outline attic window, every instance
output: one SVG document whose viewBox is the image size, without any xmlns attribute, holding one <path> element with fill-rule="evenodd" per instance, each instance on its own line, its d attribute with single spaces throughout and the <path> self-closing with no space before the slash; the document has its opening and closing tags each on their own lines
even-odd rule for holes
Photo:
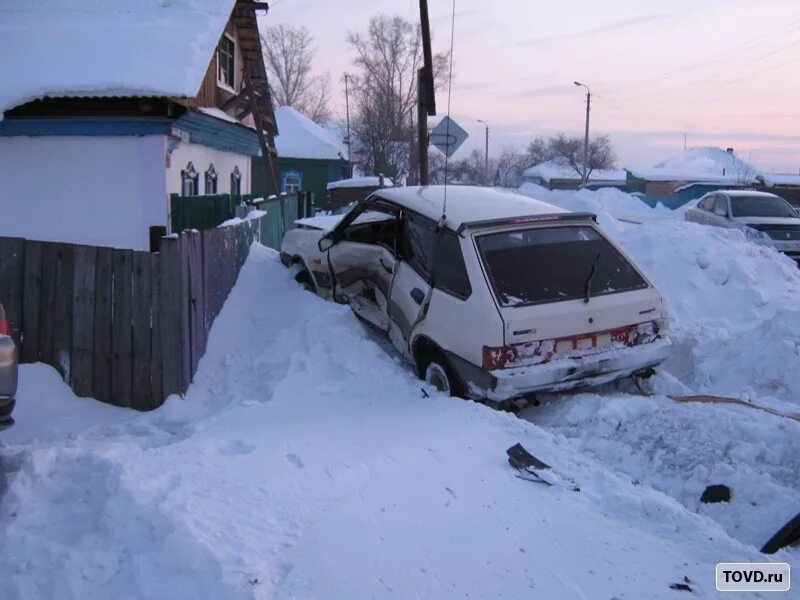
<svg viewBox="0 0 800 600">
<path fill-rule="evenodd" d="M 205 173 L 205 195 L 213 194 L 217 194 L 217 174 L 215 169 L 213 163 L 209 167 L 209 169 Z"/>
<path fill-rule="evenodd" d="M 236 196 L 241 196 L 241 174 L 238 166 L 235 166 L 233 172 L 231 173 L 230 190 L 231 195 Z"/>
<path fill-rule="evenodd" d="M 236 46 L 235 41 L 232 37 L 227 34 L 223 34 L 218 49 L 218 83 L 228 87 L 234 90 L 235 78 L 235 50 Z"/>
<path fill-rule="evenodd" d="M 190 161 L 185 169 L 181 171 L 181 196 L 194 196 L 198 194 L 198 174 L 194 167 L 193 163 Z"/>
</svg>

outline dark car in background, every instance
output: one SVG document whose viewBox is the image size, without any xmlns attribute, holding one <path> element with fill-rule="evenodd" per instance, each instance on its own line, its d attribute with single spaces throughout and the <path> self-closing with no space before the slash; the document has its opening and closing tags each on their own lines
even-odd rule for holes
<svg viewBox="0 0 800 600">
<path fill-rule="evenodd" d="M 16 345 L 12 336 L 12 328 L 6 319 L 5 310 L 0 303 L 0 430 L 6 429 L 14 425 L 14 420 L 11 416 L 14 408 L 18 377 L 18 354 Z"/>
</svg>

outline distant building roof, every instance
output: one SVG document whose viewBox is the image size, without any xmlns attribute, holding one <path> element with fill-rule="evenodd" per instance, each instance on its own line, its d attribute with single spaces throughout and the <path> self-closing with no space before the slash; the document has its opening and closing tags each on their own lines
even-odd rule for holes
<svg viewBox="0 0 800 600">
<path fill-rule="evenodd" d="M 758 169 L 738 158 L 731 152 L 715 147 L 699 147 L 686 150 L 650 168 L 640 168 L 628 169 L 633 176 L 651 181 L 683 181 L 687 182 L 724 184 L 737 183 L 757 183 L 760 173 Z"/>
<path fill-rule="evenodd" d="M 551 160 L 533 166 L 525 170 L 522 175 L 527 178 L 537 177 L 546 182 L 556 179 L 574 180 L 581 181 L 581 176 L 570 165 L 566 165 L 557 161 Z M 617 182 L 624 183 L 626 179 L 626 171 L 623 169 L 595 169 L 589 175 L 588 180 L 596 182 L 600 181 Z"/>
<path fill-rule="evenodd" d="M 331 182 L 326 185 L 328 190 L 339 188 L 351 188 L 374 187 L 379 187 L 381 184 L 379 177 L 367 176 L 362 177 L 358 177 Z M 383 187 L 392 187 L 393 185 L 392 181 L 387 177 L 383 177 Z"/>
<path fill-rule="evenodd" d="M 102 97 L 140 96 L 193 97 L 197 94 L 226 23 L 231 15 L 235 0 L 183 0 L 177 3 L 160 0 L 138 0 L 134 2 L 99 2 L 95 0 L 61 0 L 54 2 L 23 0 L 5 0 L 0 8 L 0 100 L 0 113 L 26 102 L 43 97 L 85 96 Z"/>
<path fill-rule="evenodd" d="M 316 123 L 290 106 L 282 106 L 274 110 L 279 134 L 275 139 L 276 149 L 279 157 L 307 159 L 338 160 L 346 160 L 347 149 L 331 132 Z"/>
<path fill-rule="evenodd" d="M 762 177 L 766 185 L 770 187 L 775 186 L 800 186 L 800 174 L 790 174 L 768 173 L 762 173 Z"/>
</svg>

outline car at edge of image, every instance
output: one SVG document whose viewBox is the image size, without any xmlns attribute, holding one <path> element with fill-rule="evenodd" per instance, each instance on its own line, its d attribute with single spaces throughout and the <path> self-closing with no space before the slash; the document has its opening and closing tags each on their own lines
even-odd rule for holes
<svg viewBox="0 0 800 600">
<path fill-rule="evenodd" d="M 598 385 L 633 375 L 648 376 L 668 355 L 670 342 L 666 334 L 668 314 L 661 294 L 623 251 L 600 230 L 592 213 L 576 213 L 511 192 L 468 186 L 449 186 L 444 217 L 445 190 L 442 186 L 382 188 L 341 216 L 320 216 L 297 220 L 298 227 L 287 232 L 281 246 L 281 262 L 296 271 L 296 280 L 325 299 L 349 304 L 357 316 L 388 336 L 400 353 L 415 366 L 417 375 L 445 393 L 501 404 L 540 391 L 557 391 Z"/>
<path fill-rule="evenodd" d="M 698 200 L 696 206 L 686 209 L 685 219 L 692 222 L 725 228 L 742 230 L 748 240 L 757 244 L 772 247 L 800 263 L 800 217 L 794 207 L 781 197 L 771 193 L 741 190 L 719 190 L 706 194 Z"/>
<path fill-rule="evenodd" d="M 5 311 L 2 304 L 0 304 L 0 431 L 9 428 L 15 423 L 11 415 L 14 409 L 18 378 L 18 359 L 17 348 L 12 336 L 12 329 L 6 318 Z"/>
</svg>

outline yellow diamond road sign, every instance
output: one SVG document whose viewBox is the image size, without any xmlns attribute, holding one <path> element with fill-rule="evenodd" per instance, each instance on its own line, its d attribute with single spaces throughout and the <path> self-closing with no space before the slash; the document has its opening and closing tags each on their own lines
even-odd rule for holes
<svg viewBox="0 0 800 600">
<path fill-rule="evenodd" d="M 468 133 L 449 117 L 445 116 L 430 134 L 429 143 L 441 151 L 448 157 L 452 156 L 468 137 Z"/>
</svg>

